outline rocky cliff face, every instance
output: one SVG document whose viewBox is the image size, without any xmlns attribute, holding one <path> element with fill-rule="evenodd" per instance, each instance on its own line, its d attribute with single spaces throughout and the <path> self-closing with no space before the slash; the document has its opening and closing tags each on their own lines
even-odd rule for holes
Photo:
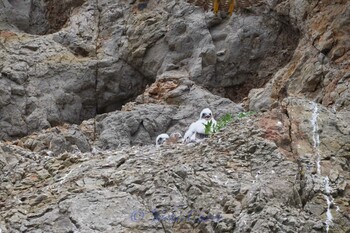
<svg viewBox="0 0 350 233">
<path fill-rule="evenodd" d="M 237 7 L 231 18 L 224 11 L 216 15 L 203 9 L 199 0 L 196 5 L 182 0 L 113 1 L 105 0 L 58 1 L 54 0 L 0 0 L 0 180 L 0 232 L 316 232 L 350 232 L 350 226 L 350 143 L 350 43 L 350 4 L 347 0 L 327 1 L 269 0 L 257 1 L 236 1 Z M 157 134 L 177 131 L 183 133 L 204 107 L 211 107 L 216 118 L 228 113 L 236 117 L 225 129 L 196 145 L 173 145 L 157 149 L 152 145 Z M 236 116 L 240 111 L 256 111 L 255 115 L 242 118 Z"/>
<path fill-rule="evenodd" d="M 114 111 L 133 98 L 142 93 L 146 86 L 162 75 L 176 71 L 191 80 L 197 85 L 205 87 L 217 94 L 235 101 L 241 101 L 253 87 L 261 87 L 273 76 L 275 72 L 289 61 L 299 40 L 299 30 L 288 21 L 269 8 L 274 6 L 264 5 L 255 7 L 253 12 L 245 13 L 229 18 L 222 16 L 217 17 L 185 2 L 165 1 L 158 3 L 154 1 L 137 2 L 92 1 L 32 1 L 28 3 L 3 1 L 3 20 L 1 40 L 3 45 L 1 71 L 1 82 L 5 88 L 2 92 L 1 115 L 1 138 L 6 139 L 21 137 L 34 131 L 68 122 L 77 123 L 93 117 L 98 113 Z M 24 17 L 22 21 L 17 17 L 12 18 L 15 13 Z"/>
</svg>

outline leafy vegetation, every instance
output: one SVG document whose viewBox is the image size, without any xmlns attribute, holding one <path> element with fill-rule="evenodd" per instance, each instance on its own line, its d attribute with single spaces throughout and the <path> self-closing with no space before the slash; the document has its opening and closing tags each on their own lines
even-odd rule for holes
<svg viewBox="0 0 350 233">
<path fill-rule="evenodd" d="M 231 114 L 228 113 L 226 114 L 218 120 L 216 124 L 212 124 L 214 123 L 210 120 L 207 124 L 203 124 L 205 125 L 205 134 L 210 134 L 215 133 L 219 131 L 223 128 L 230 122 L 231 122 L 233 118 L 232 118 Z"/>
<path fill-rule="evenodd" d="M 208 135 L 215 133 L 219 131 L 223 128 L 230 122 L 234 119 L 233 118 L 231 114 L 228 113 L 226 114 L 218 120 L 216 124 L 214 124 L 211 120 L 204 124 L 205 126 L 205 134 L 209 134 Z M 236 117 L 239 119 L 240 119 L 251 116 L 255 114 L 255 112 L 251 111 L 247 111 L 249 112 L 242 112 L 238 113 Z"/>
</svg>

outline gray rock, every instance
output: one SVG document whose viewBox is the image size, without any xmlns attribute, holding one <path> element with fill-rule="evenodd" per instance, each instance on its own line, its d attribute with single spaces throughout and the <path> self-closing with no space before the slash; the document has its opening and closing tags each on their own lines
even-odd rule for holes
<svg viewBox="0 0 350 233">
<path fill-rule="evenodd" d="M 34 156 L 28 157 L 23 149 L 13 146 L 2 146 L 3 150 L 17 156 L 16 169 L 5 166 L 6 175 L 0 174 L 1 205 L 0 217 L 5 220 L 0 227 L 12 232 L 19 232 L 25 229 L 28 232 L 54 232 L 69 231 L 90 232 L 107 231 L 158 232 L 165 228 L 170 232 L 188 231 L 195 232 L 199 229 L 208 232 L 230 231 L 235 232 L 289 232 L 323 232 L 326 218 L 324 211 L 327 206 L 321 183 L 316 176 L 300 170 L 304 165 L 304 161 L 298 162 L 280 152 L 275 144 L 262 138 L 260 130 L 257 126 L 260 120 L 258 115 L 247 118 L 237 119 L 226 127 L 223 131 L 192 147 L 184 145 L 168 146 L 157 149 L 153 146 L 122 147 L 117 150 L 102 151 L 98 154 L 84 153 L 65 153 L 57 157 Z M 335 205 L 339 206 L 339 212 L 332 207 L 333 221 L 329 229 L 339 232 L 348 232 L 349 221 L 346 217 L 342 217 L 346 210 L 348 194 L 339 195 L 332 191 Z M 134 110 L 133 115 L 147 111 L 140 105 Z M 131 112 L 114 112 L 124 119 Z M 290 101 L 290 108 L 296 108 L 297 104 L 304 101 Z M 349 180 L 348 170 L 343 170 L 344 179 Z M 333 191 L 341 184 L 331 181 Z M 104 119 L 115 119 L 112 114 L 107 114 Z M 308 196 L 304 194 L 310 187 L 312 191 Z M 171 112 L 171 108 L 167 107 L 162 110 Z M 254 145 L 256 150 L 250 150 Z M 40 176 L 41 181 L 35 180 Z"/>
<path fill-rule="evenodd" d="M 234 103 L 228 99 L 219 97 L 212 94 L 208 91 L 196 85 L 187 79 L 182 72 L 167 72 L 157 79 L 157 81 L 142 94 L 136 98 L 136 104 L 124 106 L 124 111 L 118 111 L 96 117 L 97 127 L 97 146 L 103 148 L 116 148 L 120 146 L 131 145 L 142 145 L 153 144 L 157 136 L 162 133 L 168 133 L 179 132 L 183 135 L 191 123 L 197 120 L 201 111 L 208 107 L 212 109 L 215 118 L 217 119 L 226 114 L 234 115 L 243 110 L 241 106 Z M 171 105 L 164 105 L 166 103 Z"/>
<path fill-rule="evenodd" d="M 253 89 L 250 91 L 248 96 L 249 100 L 249 110 L 254 111 L 261 111 L 266 110 L 264 111 L 271 109 L 271 107 L 273 107 L 274 100 L 271 97 L 271 92 L 268 91 L 270 91 L 266 86 L 265 88 Z"/>
<path fill-rule="evenodd" d="M 290 62 L 284 68 L 279 70 L 269 82 L 266 86 L 266 92 L 270 94 L 271 98 L 277 101 L 285 98 L 289 96 L 295 96 L 307 98 L 319 102 L 326 106 L 331 106 L 334 110 L 349 109 L 349 101 L 348 82 L 349 72 L 345 67 L 349 67 L 349 54 L 344 52 L 350 48 L 345 38 L 337 33 L 343 31 L 345 26 L 347 30 L 349 25 L 344 24 L 344 20 L 350 17 L 349 2 L 342 2 L 342 16 L 335 14 L 332 23 L 323 23 L 323 25 L 328 25 L 333 29 L 329 30 L 327 26 L 321 28 L 313 26 L 316 19 L 322 15 L 327 16 L 327 4 L 318 5 L 314 2 L 290 1 L 281 1 L 274 9 L 281 15 L 290 19 L 291 23 L 300 30 L 302 35 L 309 31 L 311 37 L 306 36 L 302 36 Z M 315 9 L 319 12 L 321 14 L 315 14 Z"/>
<path fill-rule="evenodd" d="M 216 19 L 212 13 L 206 13 L 191 4 L 180 4 L 174 1 L 149 2 L 145 5 L 137 1 L 130 3 L 116 3 L 110 0 L 94 1 L 58 1 L 54 0 L 45 2 L 35 0 L 24 2 L 3 0 L 1 8 L 5 12 L 0 19 L 5 30 L 1 36 L 5 48 L 0 51 L 1 62 L 0 66 L 1 84 L 1 109 L 0 113 L 1 139 L 10 139 L 20 137 L 45 128 L 55 126 L 65 122 L 77 124 L 100 113 L 114 111 L 141 93 L 147 85 L 166 72 L 187 70 L 188 78 L 196 83 L 231 99 L 240 100 L 254 87 L 261 87 L 286 60 L 297 43 L 297 37 L 287 37 L 295 30 L 289 25 L 284 25 L 273 17 L 264 16 L 265 7 L 256 6 L 256 17 L 243 12 L 231 18 Z M 244 85 L 239 90 L 234 88 L 238 85 Z M 251 42 L 255 46 L 252 51 Z M 282 28 L 280 32 L 275 28 Z M 283 53 L 276 52 L 283 49 Z"/>
<path fill-rule="evenodd" d="M 39 152 L 43 154 L 54 155 L 56 156 L 65 152 L 87 152 L 91 150 L 91 148 L 88 136 L 83 134 L 81 129 L 76 125 L 63 125 L 65 126 L 56 127 L 45 130 L 22 138 L 14 143 L 19 146 L 21 146 L 32 151 Z"/>
<path fill-rule="evenodd" d="M 16 1 L 18 0 L 11 1 L 5 0 L 1 0 L 0 3 L 0 29 L 11 30 L 17 31 L 22 30 L 26 31 L 29 27 L 29 15 L 30 1 Z"/>
<path fill-rule="evenodd" d="M 332 213 L 333 220 L 329 226 L 329 232 L 350 232 L 349 211 L 349 157 L 350 151 L 349 108 L 349 49 L 348 36 L 349 2 L 339 1 L 331 6 L 326 2 L 266 0 L 255 4 L 239 1 L 235 13 L 229 18 L 222 12 L 216 16 L 184 1 L 162 0 L 119 2 L 108 0 L 23 1 L 13 0 L 0 0 L 0 139 L 10 139 L 30 135 L 13 142 L 0 143 L 0 228 L 2 232 L 243 232 L 325 232 L 327 220 Z M 198 144 L 186 145 L 178 144 L 155 148 L 152 144 L 159 133 L 179 131 L 183 133 L 204 107 L 212 108 L 216 119 L 226 113 L 236 114 L 243 109 L 230 100 L 241 100 L 249 94 L 248 101 L 250 110 L 267 112 L 235 120 L 221 131 Z M 80 126 L 61 124 L 67 122 L 79 124 L 86 119 Z M 315 148 L 316 134 L 321 142 Z M 317 122 L 317 128 L 313 127 L 312 119 Z M 317 165 L 319 157 L 320 173 Z"/>
<path fill-rule="evenodd" d="M 321 145 L 320 143 L 319 148 L 322 159 L 328 160 L 333 157 L 346 157 L 347 151 L 340 149 L 346 147 L 350 139 L 350 132 L 346 126 L 349 121 L 349 111 L 344 110 L 337 113 L 334 113 L 328 109 L 321 105 L 317 104 L 318 111 L 317 112 L 317 126 L 318 128 L 317 133 L 319 134 Z M 284 100 L 284 104 L 288 114 L 292 129 L 293 143 L 293 149 L 298 155 L 303 156 L 307 154 L 313 154 L 313 149 L 314 145 L 313 138 L 313 127 L 311 123 L 315 108 L 316 103 L 304 99 L 294 98 L 291 97 Z M 303 137 L 298 136 L 303 134 Z M 338 140 L 334 140 L 335 137 Z"/>
<path fill-rule="evenodd" d="M 98 141 L 97 145 L 102 148 L 114 148 L 127 145 L 132 145 L 140 143 L 142 145 L 153 143 L 150 137 L 154 138 L 161 133 L 166 131 L 172 119 L 173 115 L 175 115 L 175 108 L 159 105 L 146 105 L 148 106 L 139 105 L 135 110 L 128 112 L 117 111 L 97 118 L 97 125 Z"/>
</svg>

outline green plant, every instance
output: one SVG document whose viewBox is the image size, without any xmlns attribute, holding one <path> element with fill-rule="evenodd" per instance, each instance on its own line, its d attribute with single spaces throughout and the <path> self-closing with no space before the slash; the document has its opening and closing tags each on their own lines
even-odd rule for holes
<svg viewBox="0 0 350 233">
<path fill-rule="evenodd" d="M 230 122 L 233 120 L 232 115 L 228 113 L 227 113 L 216 122 L 216 124 L 214 124 L 210 119 L 205 125 L 204 123 L 205 129 L 205 134 L 209 135 L 215 133 L 219 131 L 223 128 Z M 253 111 L 249 111 L 247 112 L 242 112 L 238 113 L 236 117 L 239 119 L 240 119 L 254 115 L 257 113 Z"/>
<path fill-rule="evenodd" d="M 216 124 L 214 124 L 211 120 L 204 124 L 205 126 L 205 134 L 211 134 L 215 133 L 219 131 L 227 125 L 233 119 L 231 115 L 232 114 L 227 113 L 216 122 Z"/>
</svg>

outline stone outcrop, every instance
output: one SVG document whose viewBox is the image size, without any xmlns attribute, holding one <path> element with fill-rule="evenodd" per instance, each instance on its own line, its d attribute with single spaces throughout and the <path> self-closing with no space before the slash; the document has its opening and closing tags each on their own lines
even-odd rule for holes
<svg viewBox="0 0 350 233">
<path fill-rule="evenodd" d="M 56 155 L 65 151 L 70 152 L 78 149 L 83 152 L 87 152 L 87 148 L 92 149 L 89 145 L 101 149 L 114 149 L 125 146 L 142 145 L 153 144 L 157 136 L 162 133 L 169 133 L 178 132 L 183 135 L 191 123 L 195 121 L 199 118 L 199 114 L 204 107 L 208 107 L 214 110 L 214 117 L 219 118 L 228 113 L 235 115 L 244 110 L 241 106 L 234 103 L 228 99 L 217 96 L 197 86 L 191 81 L 180 73 L 176 72 L 168 72 L 167 75 L 163 75 L 142 94 L 136 98 L 135 102 L 130 102 L 123 106 L 122 111 L 116 111 L 99 115 L 96 118 L 85 121 L 78 127 L 74 125 L 65 125 L 56 127 L 41 131 L 15 141 L 13 144 L 21 146 L 36 152 L 40 152 L 45 154 L 50 153 Z"/>
<path fill-rule="evenodd" d="M 203 9 L 203 1 L 169 0 L 134 0 L 130 1 L 92 0 L 0 0 L 0 233 L 15 232 L 274 232 L 350 233 L 350 184 L 349 71 L 350 1 L 236 0 L 237 8 L 231 18 L 224 11 L 216 15 Z M 212 108 L 216 120 L 228 113 L 233 117 L 233 122 L 199 143 L 165 145 L 159 148 L 152 145 L 159 133 L 184 132 L 205 107 Z"/>
<path fill-rule="evenodd" d="M 250 89 L 263 86 L 279 68 L 283 67 L 291 56 L 299 40 L 298 30 L 288 21 L 282 21 L 276 12 L 267 13 L 272 6 L 268 4 L 254 6 L 251 12 L 242 10 L 230 18 L 224 15 L 216 16 L 196 6 L 180 1 L 135 1 L 131 3 L 123 1 L 117 3 L 108 0 L 64 1 L 47 0 L 43 1 L 34 0 L 25 2 L 3 0 L 0 6 L 3 13 L 0 20 L 1 62 L 0 67 L 1 85 L 5 87 L 0 93 L 1 97 L 1 139 L 17 138 L 29 134 L 34 131 L 68 122 L 77 124 L 98 114 L 116 110 L 143 92 L 147 84 L 154 82 L 156 78 L 170 71 L 188 72 L 188 78 L 197 84 L 234 101 L 240 101 L 247 95 Z M 17 116 L 10 119 L 8 114 Z"/>
<path fill-rule="evenodd" d="M 64 124 L 63 126 L 59 126 L 52 128 L 47 129 L 42 131 L 38 133 L 34 133 L 30 135 L 14 141 L 11 144 L 19 146 L 27 149 L 31 151 L 39 153 L 42 155 L 49 155 L 56 156 L 65 152 L 87 152 L 91 150 L 91 142 L 94 138 L 94 134 L 93 127 L 91 130 L 91 125 L 87 124 L 89 122 L 83 122 L 81 126 Z"/>
<path fill-rule="evenodd" d="M 252 110 L 268 109 L 274 106 L 281 100 L 288 96 L 297 96 L 311 99 L 322 104 L 333 108 L 337 110 L 344 109 L 349 109 L 349 101 L 350 53 L 349 55 L 350 47 L 348 41 L 350 34 L 350 27 L 348 23 L 350 19 L 350 3 L 347 0 L 335 2 L 331 1 L 313 2 L 283 1 L 274 8 L 279 14 L 289 18 L 294 26 L 303 34 L 291 60 L 283 69 L 279 70 L 269 82 L 264 89 L 256 90 L 252 91 L 249 105 Z"/>
<path fill-rule="evenodd" d="M 90 61 L 78 58 L 71 54 L 69 51 L 52 40 L 43 40 L 27 34 L 20 35 L 9 32 L 1 32 L 1 40 L 6 49 L 2 51 L 1 85 L 6 88 L 1 93 L 2 100 L 0 112 L 1 138 L 4 139 L 26 135 L 34 131 L 46 128 L 67 122 L 72 123 L 79 123 L 86 118 L 93 117 L 96 113 L 94 94 L 95 92 L 95 72 L 94 65 Z"/>
<path fill-rule="evenodd" d="M 90 153 L 64 153 L 57 157 L 39 156 L 34 152 L 29 152 L 17 147 L 2 145 L 1 156 L 3 176 L 1 186 L 2 197 L 1 217 L 7 221 L 0 226 L 4 232 L 34 232 L 37 228 L 49 232 L 76 231 L 80 232 L 131 231 L 152 232 L 156 231 L 175 232 L 269 232 L 273 231 L 314 232 L 324 232 L 327 204 L 323 197 L 325 191 L 322 179 L 318 179 L 311 171 L 315 169 L 315 163 L 306 163 L 311 160 L 300 155 L 300 160 L 293 160 L 287 156 L 270 140 L 264 139 L 266 132 L 257 127 L 265 115 L 254 117 L 237 119 L 224 130 L 197 146 L 175 145 L 164 147 L 158 150 L 153 146 L 136 147 Z M 344 154 L 334 154 L 331 160 L 322 159 L 322 167 L 326 167 L 327 161 L 335 164 L 324 171 L 329 172 L 334 204 L 331 208 L 333 219 L 330 232 L 346 232 L 350 229 L 347 185 L 350 180 L 348 167 L 342 162 Z M 290 100 L 288 109 L 304 106 L 301 100 Z M 299 130 L 306 129 L 306 136 L 310 141 L 313 135 L 308 135 L 307 121 L 304 121 L 305 127 L 300 126 Z M 327 131 L 332 124 L 320 124 L 320 131 Z M 321 146 L 320 151 L 326 154 L 326 147 Z M 322 135 L 321 142 L 328 144 Z M 343 172 L 338 171 L 338 166 L 342 166 Z M 325 114 L 324 110 L 320 110 L 320 115 Z M 348 142 L 350 135 L 346 134 L 346 138 Z"/>
<path fill-rule="evenodd" d="M 191 123 L 199 119 L 199 115 L 203 108 L 208 107 L 214 110 L 214 117 L 219 118 L 228 113 L 234 115 L 244 110 L 242 107 L 225 98 L 214 95 L 207 91 L 197 86 L 191 81 L 183 77 L 177 72 L 169 72 L 154 83 L 141 95 L 136 98 L 136 102 L 129 103 L 123 107 L 124 111 L 118 111 L 101 115 L 96 118 L 97 126 L 96 130 L 99 142 L 95 144 L 101 148 L 115 148 L 119 146 L 132 145 L 144 145 L 154 143 L 155 139 L 159 134 L 167 132 L 168 133 L 179 132 L 183 135 Z"/>
</svg>

